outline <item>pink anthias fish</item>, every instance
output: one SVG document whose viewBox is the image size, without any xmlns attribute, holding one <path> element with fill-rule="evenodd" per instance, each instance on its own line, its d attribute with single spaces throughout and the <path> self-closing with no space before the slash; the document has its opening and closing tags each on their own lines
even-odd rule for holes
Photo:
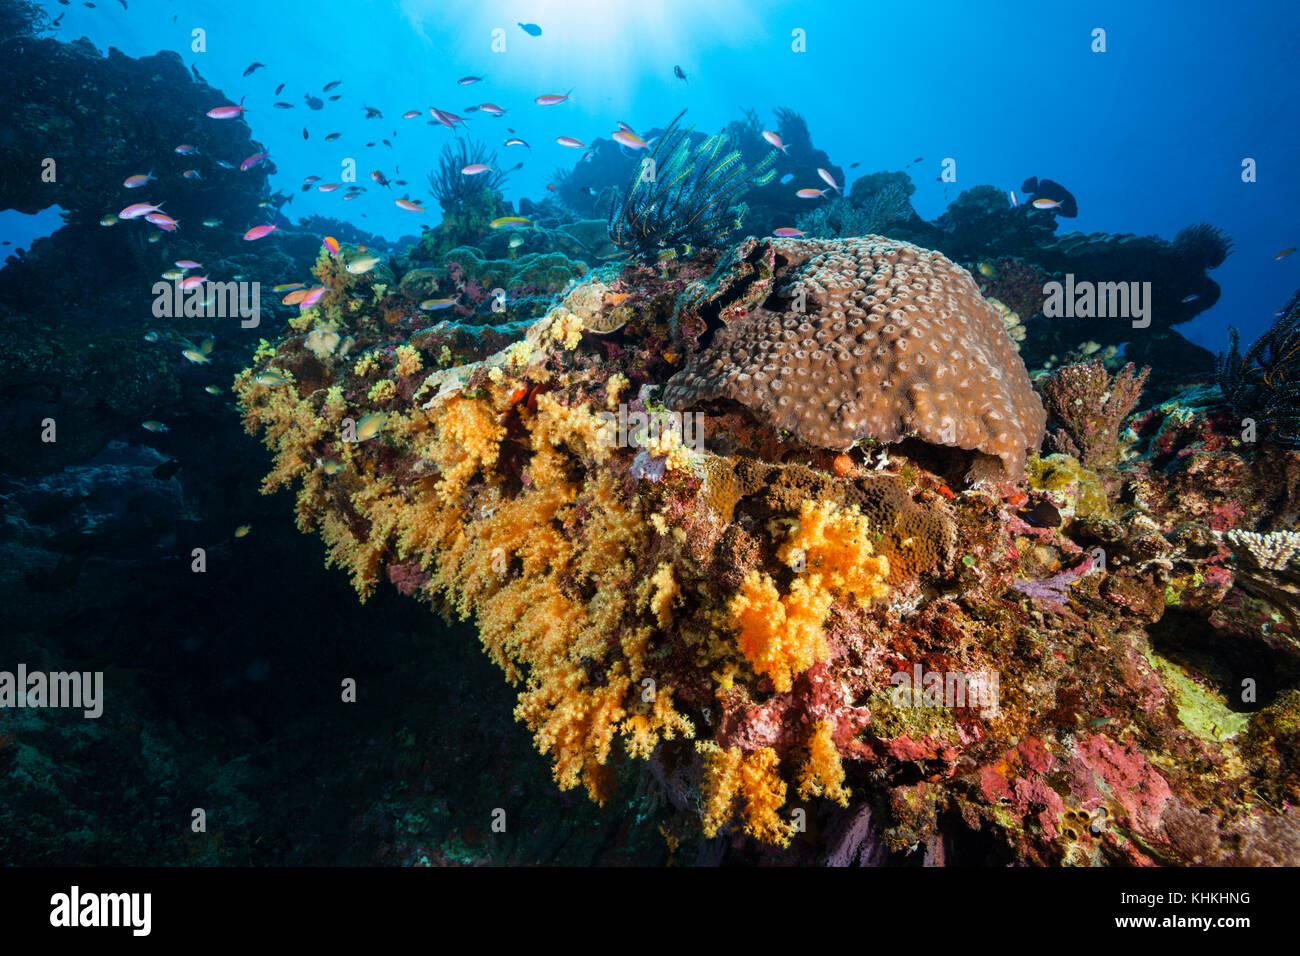
<svg viewBox="0 0 1300 956">
<path fill-rule="evenodd" d="M 323 286 L 319 286 L 310 290 L 306 296 L 298 303 L 300 310 L 305 310 L 315 305 L 321 298 L 327 289 Z"/>
<path fill-rule="evenodd" d="M 155 179 L 152 170 L 147 174 L 138 174 L 127 177 L 123 182 L 124 188 L 140 188 Z"/>
<path fill-rule="evenodd" d="M 839 185 L 828 171 L 822 168 L 818 168 L 817 171 L 820 177 L 833 189 L 837 191 L 839 190 Z"/>
<path fill-rule="evenodd" d="M 198 287 L 208 280 L 208 276 L 194 276 L 183 279 L 180 283 L 180 287 L 185 290 L 193 289 Z"/>
<path fill-rule="evenodd" d="M 155 205 L 146 203 L 137 203 L 128 206 L 118 213 L 120 219 L 132 219 L 142 217 L 156 212 L 160 210 L 162 204 Z"/>
<path fill-rule="evenodd" d="M 451 113 L 433 107 L 429 107 L 430 113 L 437 122 L 446 127 L 455 130 L 455 123 L 465 124 L 464 119 Z"/>
<path fill-rule="evenodd" d="M 303 184 L 311 184 L 320 181 L 322 177 L 315 175 L 311 175 L 304 177 Z"/>
<path fill-rule="evenodd" d="M 338 240 L 331 236 L 326 236 L 323 240 L 323 244 L 329 252 L 331 256 L 337 257 L 339 253 L 340 247 Z"/>
<path fill-rule="evenodd" d="M 800 238 L 806 236 L 805 232 L 796 228 L 788 227 L 776 228 L 773 234 L 778 237 L 785 238 Z"/>
<path fill-rule="evenodd" d="M 570 98 L 568 93 L 562 95 L 558 94 L 547 94 L 539 96 L 535 99 L 535 104 L 546 106 L 553 105 L 557 105 L 566 101 Z"/>
<path fill-rule="evenodd" d="M 567 136 L 556 137 L 556 142 L 560 145 L 573 148 L 585 148 L 585 144 L 575 138 Z"/>
<path fill-rule="evenodd" d="M 179 225 L 178 221 L 166 214 L 159 212 L 156 212 L 145 215 L 146 221 L 156 226 L 160 229 L 167 232 L 177 231 Z"/>
<path fill-rule="evenodd" d="M 186 270 L 200 268 L 201 264 L 196 261 L 187 259 L 175 260 L 175 266 Z"/>
<path fill-rule="evenodd" d="M 503 115 L 508 111 L 492 103 L 479 104 L 478 111 L 490 114 L 488 115 L 499 116 Z"/>
<path fill-rule="evenodd" d="M 783 152 L 788 152 L 787 146 L 782 141 L 777 133 L 768 130 L 764 130 L 761 135 L 769 144 Z"/>
<path fill-rule="evenodd" d="M 394 201 L 398 207 L 405 210 L 423 213 L 425 210 L 415 202 L 404 199 L 399 199 Z"/>
<path fill-rule="evenodd" d="M 620 130 L 612 134 L 612 138 L 617 142 L 626 147 L 633 149 L 643 149 L 648 147 L 647 143 L 634 133 L 627 130 L 620 129 Z"/>
<path fill-rule="evenodd" d="M 1038 209 L 1053 209 L 1058 208 L 1061 204 L 1059 201 L 1046 198 L 1039 198 L 1032 201 L 1032 206 Z"/>
<path fill-rule="evenodd" d="M 183 155 L 197 155 L 199 152 L 197 148 L 188 144 L 182 144 L 175 147 L 174 152 Z"/>
<path fill-rule="evenodd" d="M 338 190 L 342 184 L 334 183 L 324 183 L 317 187 L 319 191 L 328 193 Z"/>
<path fill-rule="evenodd" d="M 812 188 L 805 188 L 797 191 L 796 195 L 800 198 L 807 199 L 824 197 L 828 190 L 820 190 Z"/>
<path fill-rule="evenodd" d="M 196 180 L 201 179 L 200 173 L 194 169 L 187 169 L 182 172 L 183 178 L 187 180 Z"/>
<path fill-rule="evenodd" d="M 1019 203 L 1014 190 L 1008 190 L 1008 194 L 1011 204 L 1011 208 L 1018 208 Z"/>
<path fill-rule="evenodd" d="M 279 231 L 277 227 L 279 220 L 279 216 L 273 223 L 259 225 L 251 228 L 244 234 L 243 239 L 246 241 L 253 241 L 264 237 L 274 231 Z"/>
<path fill-rule="evenodd" d="M 410 110 L 401 115 L 403 119 L 412 119 L 417 118 L 421 115 L 419 110 Z"/>
<path fill-rule="evenodd" d="M 461 172 L 465 175 L 478 175 L 490 171 L 490 167 L 484 164 L 471 164 L 462 168 Z"/>
<path fill-rule="evenodd" d="M 207 116 L 214 119 L 228 119 L 235 118 L 243 112 L 248 111 L 242 105 L 244 100 L 241 98 L 240 105 L 230 105 L 213 108 L 206 113 Z"/>
<path fill-rule="evenodd" d="M 617 125 L 618 125 L 620 131 L 631 133 L 635 133 L 634 128 L 622 121 L 618 121 Z"/>
<path fill-rule="evenodd" d="M 239 168 L 240 171 L 245 171 L 257 165 L 267 158 L 267 152 L 260 152 L 251 155 L 241 162 Z"/>
</svg>

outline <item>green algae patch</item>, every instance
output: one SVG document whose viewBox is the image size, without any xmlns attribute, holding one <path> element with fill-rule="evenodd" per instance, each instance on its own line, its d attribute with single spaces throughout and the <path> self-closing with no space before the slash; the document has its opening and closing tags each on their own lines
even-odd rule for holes
<svg viewBox="0 0 1300 956">
<path fill-rule="evenodd" d="M 1190 676 L 1184 668 L 1148 649 L 1145 654 L 1176 703 L 1180 721 L 1193 733 L 1202 739 L 1222 743 L 1234 738 L 1247 729 L 1251 714 L 1232 711 L 1223 697 L 1210 691 Z"/>
<path fill-rule="evenodd" d="M 1033 456 L 1028 460 L 1026 468 L 1030 488 L 1036 491 L 1049 493 L 1060 502 L 1062 515 L 1069 517 L 1110 519 L 1110 513 L 1104 484 L 1098 474 L 1082 465 L 1074 457 L 1064 454 L 1053 454 L 1044 457 Z"/>
</svg>

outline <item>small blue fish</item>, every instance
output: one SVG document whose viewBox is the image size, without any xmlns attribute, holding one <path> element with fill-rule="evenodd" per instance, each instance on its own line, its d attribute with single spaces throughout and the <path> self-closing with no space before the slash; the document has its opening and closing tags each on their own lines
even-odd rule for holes
<svg viewBox="0 0 1300 956">
<path fill-rule="evenodd" d="M 523 23 L 521 22 L 517 24 L 523 31 L 533 37 L 537 37 L 542 35 L 542 31 L 541 27 L 533 23 Z"/>
<path fill-rule="evenodd" d="M 1182 299 L 1180 303 L 1186 304 L 1194 301 L 1200 298 L 1199 294 L 1190 294 Z"/>
</svg>

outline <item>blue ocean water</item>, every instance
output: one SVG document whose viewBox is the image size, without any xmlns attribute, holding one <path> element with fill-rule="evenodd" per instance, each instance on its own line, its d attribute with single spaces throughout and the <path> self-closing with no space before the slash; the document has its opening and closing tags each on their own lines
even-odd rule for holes
<svg viewBox="0 0 1300 956">
<path fill-rule="evenodd" d="M 984 3 L 936 0 L 923 4 L 714 0 L 502 2 L 441 0 L 200 3 L 171 0 L 103 0 L 95 5 L 49 3 L 60 39 L 86 38 L 136 57 L 173 49 L 207 81 L 248 106 L 245 118 L 278 167 L 271 186 L 293 196 L 285 215 L 335 215 L 391 239 L 419 233 L 419 222 L 380 188 L 346 204 L 341 193 L 298 192 L 304 175 L 336 178 L 345 160 L 407 182 L 412 199 L 427 200 L 425 177 L 452 131 L 427 122 L 430 105 L 465 116 L 464 107 L 493 102 L 508 111 L 501 117 L 469 113 L 469 135 L 496 148 L 502 165 L 525 164 L 508 180 L 506 198 L 542 198 L 553 169 L 576 162 L 581 152 L 555 143 L 563 135 L 588 143 L 626 122 L 638 130 L 663 125 L 681 108 L 699 130 L 716 131 L 751 107 L 767 122 L 774 107 L 787 106 L 805 115 L 815 144 L 854 175 L 902 168 L 916 158 L 914 208 L 931 220 L 963 189 L 986 183 L 1013 190 L 1030 175 L 1055 179 L 1078 197 L 1079 215 L 1058 228 L 1164 236 L 1207 220 L 1233 236 L 1233 253 L 1211 276 L 1224 288 L 1219 303 L 1179 330 L 1198 344 L 1221 350 L 1229 323 L 1254 338 L 1300 282 L 1300 255 L 1275 260 L 1277 252 L 1297 244 L 1300 152 L 1293 68 L 1298 21 L 1283 2 Z M 2 228 L 17 245 L 58 223 L 48 215 L 25 224 L 10 215 Z M 139 166 L 173 145 L 140 139 Z M 943 159 L 956 160 L 956 183 L 936 182 Z M 567 103 L 536 106 L 537 95 L 572 92 Z M 502 148 L 509 127 L 532 148 Z M 1255 160 L 1257 181 L 1243 182 L 1242 163 Z M 1092 50 L 1097 29 L 1105 30 L 1105 52 Z M 307 108 L 308 94 L 325 100 L 321 110 Z M 484 77 L 468 87 L 456 84 L 466 74 Z M 382 118 L 365 119 L 367 106 L 381 110 Z"/>
</svg>

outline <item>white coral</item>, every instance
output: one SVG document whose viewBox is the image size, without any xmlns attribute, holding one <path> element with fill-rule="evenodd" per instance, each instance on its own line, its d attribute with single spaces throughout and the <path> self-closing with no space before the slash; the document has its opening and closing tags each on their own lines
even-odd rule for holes
<svg viewBox="0 0 1300 956">
<path fill-rule="evenodd" d="M 1237 557 L 1247 557 L 1259 567 L 1268 570 L 1283 570 L 1300 555 L 1300 531 L 1277 531 L 1265 533 L 1231 530 L 1220 535 Z"/>
</svg>

